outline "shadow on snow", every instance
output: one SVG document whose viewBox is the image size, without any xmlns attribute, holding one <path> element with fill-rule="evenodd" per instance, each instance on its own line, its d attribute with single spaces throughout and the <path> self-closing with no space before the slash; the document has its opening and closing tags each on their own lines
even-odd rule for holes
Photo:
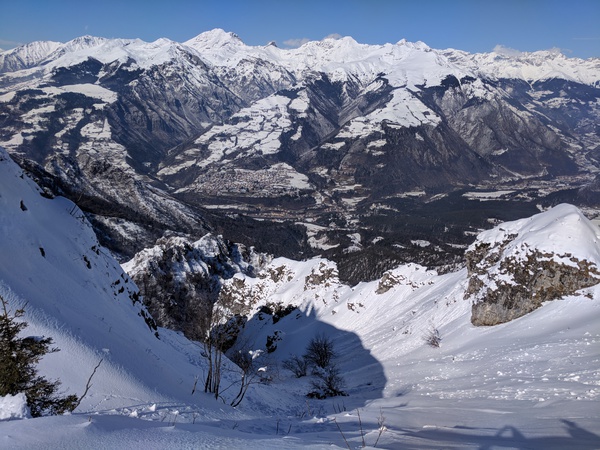
<svg viewBox="0 0 600 450">
<path fill-rule="evenodd" d="M 499 429 L 493 434 L 482 434 L 481 428 L 457 427 L 450 429 L 427 429 L 416 431 L 398 430 L 401 434 L 422 440 L 414 445 L 403 443 L 397 443 L 401 449 L 420 448 L 450 448 L 459 447 L 477 448 L 481 450 L 488 450 L 508 448 L 513 449 L 532 449 L 549 450 L 554 449 L 591 450 L 600 448 L 600 436 L 581 427 L 573 421 L 562 419 L 561 422 L 565 425 L 568 435 L 527 437 L 516 427 L 508 425 Z"/>
<path fill-rule="evenodd" d="M 314 308 L 307 312 L 297 309 L 274 323 L 273 318 L 270 314 L 258 313 L 249 319 L 239 337 L 235 348 L 272 348 L 268 356 L 279 366 L 279 381 L 275 380 L 274 385 L 278 385 L 294 396 L 296 404 L 306 411 L 306 415 L 322 415 L 351 410 L 364 406 L 366 402 L 381 398 L 387 381 L 383 367 L 362 344 L 360 337 L 351 331 L 339 329 L 317 318 Z M 293 355 L 302 356 L 305 352 L 310 340 L 319 335 L 324 336 L 332 341 L 336 356 L 334 360 L 345 382 L 344 391 L 348 396 L 330 397 L 322 400 L 307 399 L 306 395 L 310 389 L 311 375 L 296 379 L 290 371 L 282 368 L 282 362 Z M 302 411 L 297 414 L 302 417 Z"/>
</svg>

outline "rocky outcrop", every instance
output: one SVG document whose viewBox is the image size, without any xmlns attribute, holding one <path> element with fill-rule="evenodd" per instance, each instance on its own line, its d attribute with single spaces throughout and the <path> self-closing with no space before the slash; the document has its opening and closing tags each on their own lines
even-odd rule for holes
<svg viewBox="0 0 600 450">
<path fill-rule="evenodd" d="M 268 256 L 254 252 L 253 248 L 247 249 L 243 246 L 229 242 L 218 236 L 208 234 L 199 240 L 194 242 L 185 237 L 172 237 L 159 239 L 154 247 L 144 250 L 123 266 L 139 287 L 145 304 L 152 315 L 160 326 L 182 331 L 187 336 L 192 339 L 201 339 L 210 319 L 212 307 L 219 297 L 223 280 L 232 278 L 237 272 L 251 276 L 270 260 Z"/>
<path fill-rule="evenodd" d="M 562 298 L 583 289 L 600 283 L 599 248 L 600 231 L 589 222 L 578 209 L 569 205 L 559 205 L 554 209 L 531 218 L 508 223 L 481 234 L 476 242 L 467 250 L 466 257 L 469 280 L 465 298 L 473 301 L 471 321 L 476 326 L 496 325 L 518 318 L 540 307 L 543 302 Z"/>
</svg>

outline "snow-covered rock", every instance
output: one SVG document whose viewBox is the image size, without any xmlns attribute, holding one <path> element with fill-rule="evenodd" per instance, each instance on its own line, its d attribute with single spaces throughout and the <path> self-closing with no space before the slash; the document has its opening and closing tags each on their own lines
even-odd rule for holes
<svg viewBox="0 0 600 450">
<path fill-rule="evenodd" d="M 198 340 L 203 337 L 201 323 L 210 313 L 213 304 L 218 298 L 223 280 L 232 278 L 236 273 L 242 273 L 252 276 L 271 260 L 269 256 L 255 252 L 253 248 L 247 249 L 242 245 L 229 242 L 218 236 L 208 234 L 193 242 L 188 238 L 180 236 L 167 237 L 159 239 L 154 247 L 139 252 L 134 258 L 122 266 L 140 288 L 144 303 L 159 326 L 183 332 L 188 338 Z"/>
<path fill-rule="evenodd" d="M 21 419 L 30 417 L 30 412 L 27 403 L 26 394 L 21 392 L 14 395 L 9 394 L 3 397 L 0 397 L 0 421 L 5 420 Z"/>
<path fill-rule="evenodd" d="M 474 325 L 494 325 L 515 319 L 540 307 L 543 302 L 569 296 L 580 290 L 600 283 L 600 230 L 584 217 L 581 211 L 570 205 L 563 204 L 533 217 L 499 225 L 493 229 L 482 233 L 466 252 L 467 265 L 469 272 L 469 285 L 464 297 L 474 303 L 471 320 Z"/>
</svg>

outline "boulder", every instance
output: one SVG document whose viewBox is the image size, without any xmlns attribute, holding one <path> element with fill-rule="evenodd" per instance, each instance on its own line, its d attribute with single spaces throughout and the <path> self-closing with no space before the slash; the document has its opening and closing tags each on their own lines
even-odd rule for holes
<svg viewBox="0 0 600 450">
<path fill-rule="evenodd" d="M 562 298 L 600 282 L 600 230 L 594 225 L 574 206 L 564 204 L 530 218 L 506 223 L 482 233 L 466 252 L 468 275 L 468 285 L 464 298 L 473 302 L 471 321 L 475 326 L 488 326 L 507 322 L 522 316 L 540 307 L 543 302 Z"/>
</svg>

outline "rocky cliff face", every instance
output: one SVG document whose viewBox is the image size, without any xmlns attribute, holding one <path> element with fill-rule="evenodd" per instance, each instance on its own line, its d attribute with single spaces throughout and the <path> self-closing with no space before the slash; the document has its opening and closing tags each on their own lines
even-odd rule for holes
<svg viewBox="0 0 600 450">
<path fill-rule="evenodd" d="M 243 246 L 226 241 L 222 237 L 209 234 L 194 242 L 184 237 L 159 238 L 156 245 L 139 253 L 130 261 L 123 266 L 139 287 L 144 303 L 159 326 L 181 331 L 191 339 L 202 340 L 210 320 L 212 307 L 220 294 L 223 280 L 230 279 L 237 273 L 253 276 L 269 261 L 268 257 Z"/>
<path fill-rule="evenodd" d="M 471 322 L 475 325 L 494 325 L 510 321 L 536 309 L 546 301 L 558 299 L 594 285 L 600 283 L 600 230 L 589 222 L 580 211 L 569 205 L 560 205 L 551 210 L 528 219 L 503 224 L 492 230 L 482 233 L 466 254 L 469 280 L 465 298 L 473 302 Z"/>
</svg>

